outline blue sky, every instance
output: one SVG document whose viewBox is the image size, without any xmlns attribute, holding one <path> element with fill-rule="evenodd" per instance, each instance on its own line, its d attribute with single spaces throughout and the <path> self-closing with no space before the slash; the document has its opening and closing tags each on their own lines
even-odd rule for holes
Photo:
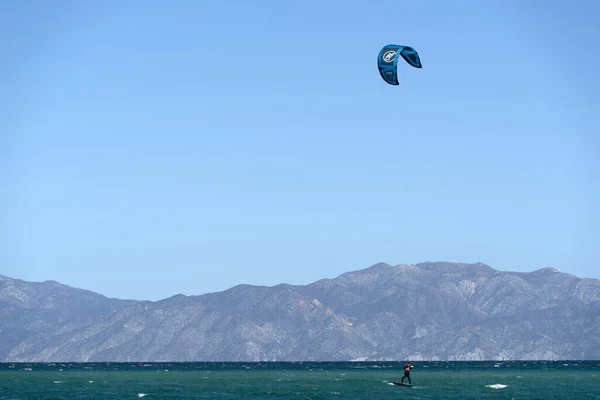
<svg viewBox="0 0 600 400">
<path fill-rule="evenodd" d="M 599 260 L 600 58 L 599 3 L 592 1 L 463 1 L 459 2 L 429 1 L 299 1 L 69 1 L 47 2 L 26 0 L 0 3 L 0 274 L 31 281 L 54 280 L 114 297 L 157 300 L 179 293 L 191 295 L 223 290 L 240 283 L 264 285 L 308 283 L 381 262 L 395 264 L 431 261 L 483 262 L 501 271 L 531 271 L 548 266 L 583 277 L 600 278 Z M 423 70 L 399 63 L 400 87 L 388 86 L 379 76 L 375 63 L 380 48 L 389 43 L 412 45 L 420 54 Z"/>
</svg>

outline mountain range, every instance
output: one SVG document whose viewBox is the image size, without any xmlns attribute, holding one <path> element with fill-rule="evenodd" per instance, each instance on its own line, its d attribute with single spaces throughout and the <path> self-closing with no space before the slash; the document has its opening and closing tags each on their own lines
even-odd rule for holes
<svg viewBox="0 0 600 400">
<path fill-rule="evenodd" d="M 581 278 L 549 268 L 528 272 L 501 272 L 481 263 L 426 262 L 414 265 L 391 265 L 380 263 L 365 269 L 345 273 L 333 279 L 323 279 L 307 285 L 280 284 L 272 287 L 239 285 L 224 291 L 195 296 L 177 295 L 157 302 L 114 299 L 51 281 L 36 283 L 0 276 L 0 362 L 185 361 L 257 361 L 518 360 L 600 359 L 600 280 Z"/>
</svg>

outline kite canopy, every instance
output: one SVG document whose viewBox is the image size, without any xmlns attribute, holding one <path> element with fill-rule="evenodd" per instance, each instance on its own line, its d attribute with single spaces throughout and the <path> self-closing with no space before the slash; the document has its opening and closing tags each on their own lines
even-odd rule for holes
<svg viewBox="0 0 600 400">
<path fill-rule="evenodd" d="M 378 68 L 381 76 L 389 85 L 399 85 L 397 71 L 398 55 L 402 56 L 407 63 L 416 68 L 422 68 L 419 56 L 416 50 L 411 47 L 390 44 L 383 47 L 379 53 L 378 60 Z"/>
</svg>

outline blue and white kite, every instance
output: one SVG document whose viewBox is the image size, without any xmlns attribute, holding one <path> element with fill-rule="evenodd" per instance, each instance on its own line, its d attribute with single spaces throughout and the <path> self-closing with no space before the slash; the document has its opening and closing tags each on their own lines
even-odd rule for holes
<svg viewBox="0 0 600 400">
<path fill-rule="evenodd" d="M 402 56 L 407 63 L 416 68 L 423 68 L 417 51 L 410 47 L 390 44 L 383 47 L 379 53 L 378 60 L 378 69 L 383 79 L 390 85 L 399 85 L 397 70 L 397 66 L 399 55 Z"/>
</svg>

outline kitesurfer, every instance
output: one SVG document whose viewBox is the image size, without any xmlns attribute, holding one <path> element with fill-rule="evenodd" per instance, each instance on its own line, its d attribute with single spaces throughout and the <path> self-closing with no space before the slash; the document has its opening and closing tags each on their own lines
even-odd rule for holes
<svg viewBox="0 0 600 400">
<path fill-rule="evenodd" d="M 401 380 L 401 383 L 404 383 L 404 379 L 407 378 L 409 384 L 412 384 L 410 376 L 410 371 L 412 368 L 412 364 L 407 363 L 407 364 L 404 365 L 404 374 Z"/>
</svg>

